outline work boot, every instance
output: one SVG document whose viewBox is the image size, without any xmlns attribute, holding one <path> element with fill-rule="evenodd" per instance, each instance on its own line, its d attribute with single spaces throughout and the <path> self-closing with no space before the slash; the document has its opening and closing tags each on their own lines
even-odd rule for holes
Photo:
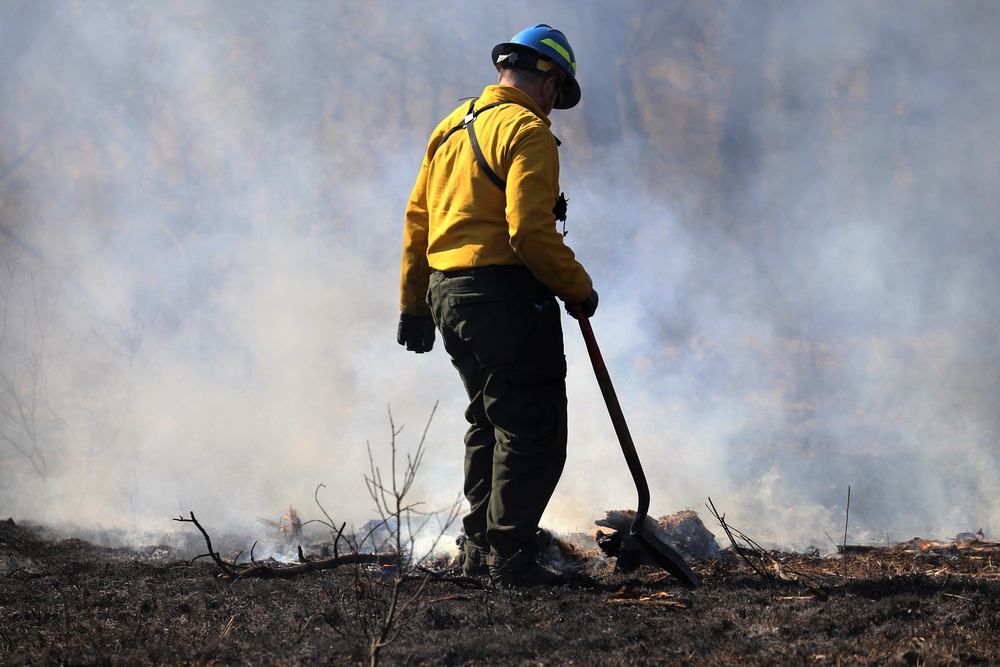
<svg viewBox="0 0 1000 667">
<path fill-rule="evenodd" d="M 485 561 L 488 556 L 488 552 L 479 548 L 468 539 L 462 539 L 460 545 L 460 550 L 456 559 L 458 564 L 461 569 L 464 576 L 470 577 L 489 576 L 489 568 Z"/>
<path fill-rule="evenodd" d="M 566 584 L 568 580 L 566 576 L 561 573 L 543 566 L 533 558 L 517 558 L 505 560 L 494 557 L 493 563 L 490 567 L 490 578 L 494 586 L 502 588 L 515 588 L 545 586 L 558 586 Z"/>
</svg>

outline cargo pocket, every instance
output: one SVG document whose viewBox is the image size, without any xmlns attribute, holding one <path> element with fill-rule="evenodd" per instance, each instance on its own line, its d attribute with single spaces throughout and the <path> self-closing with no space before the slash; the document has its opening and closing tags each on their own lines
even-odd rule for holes
<svg viewBox="0 0 1000 667">
<path fill-rule="evenodd" d="M 506 289 L 499 287 L 486 290 L 452 291 L 446 296 L 448 324 L 457 335 L 470 346 L 483 368 L 498 364 L 509 363 L 511 359 L 512 341 L 511 323 L 506 312 L 507 308 Z"/>
</svg>

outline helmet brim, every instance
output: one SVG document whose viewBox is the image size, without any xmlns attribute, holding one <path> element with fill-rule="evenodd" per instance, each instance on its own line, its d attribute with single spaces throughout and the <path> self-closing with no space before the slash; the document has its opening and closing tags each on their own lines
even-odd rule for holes
<svg viewBox="0 0 1000 667">
<path fill-rule="evenodd" d="M 581 89 L 575 78 L 568 78 L 567 82 L 563 87 L 562 93 L 554 107 L 558 109 L 568 109 L 576 106 L 579 102 L 582 96 Z"/>
</svg>

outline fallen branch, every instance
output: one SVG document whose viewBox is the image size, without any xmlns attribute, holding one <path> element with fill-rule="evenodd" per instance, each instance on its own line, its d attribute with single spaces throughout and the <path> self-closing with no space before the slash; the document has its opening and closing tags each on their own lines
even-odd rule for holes
<svg viewBox="0 0 1000 667">
<path fill-rule="evenodd" d="M 423 566 L 416 566 L 416 570 L 422 573 L 429 578 L 438 581 L 447 582 L 461 587 L 468 588 L 487 589 L 488 585 L 480 578 L 443 572 L 427 568 Z"/>
<path fill-rule="evenodd" d="M 191 560 L 192 561 L 209 555 L 226 577 L 235 577 L 238 573 L 238 567 L 233 564 L 226 563 L 221 557 L 218 552 L 213 549 L 209 535 L 197 520 L 192 510 L 190 513 L 190 519 L 186 519 L 182 517 L 178 517 L 173 521 L 193 523 L 202 534 L 206 542 L 208 549 L 208 553 Z"/>
<path fill-rule="evenodd" d="M 239 579 L 248 578 L 289 578 L 310 572 L 332 569 L 344 565 L 388 565 L 396 563 L 396 556 L 392 554 L 374 554 L 352 553 L 327 559 L 305 562 L 292 565 L 274 566 L 259 564 L 239 571 L 235 578 Z"/>
<path fill-rule="evenodd" d="M 474 601 L 476 597 L 468 595 L 458 595 L 452 594 L 428 600 L 423 604 L 428 605 L 448 601 Z M 952 597 L 958 597 L 957 595 Z"/>
<path fill-rule="evenodd" d="M 658 592 L 650 594 L 643 594 L 630 590 L 627 586 L 621 588 L 616 592 L 605 597 L 601 602 L 624 605 L 640 605 L 666 607 L 680 608 L 685 609 L 689 608 L 689 604 L 673 600 L 673 595 L 665 592 Z"/>
<path fill-rule="evenodd" d="M 275 566 L 254 562 L 247 564 L 239 564 L 222 559 L 219 553 L 213 549 L 209 534 L 198 521 L 192 511 L 189 519 L 182 517 L 175 518 L 174 521 L 194 524 L 205 538 L 209 553 L 196 557 L 192 561 L 205 557 L 211 557 L 221 572 L 224 579 L 233 580 L 251 578 L 289 578 L 310 572 L 332 569 L 345 565 L 393 565 L 397 559 L 396 554 L 374 553 L 356 553 L 336 555 L 332 558 L 317 560 L 307 560 L 300 546 L 298 550 L 299 564 Z"/>
</svg>

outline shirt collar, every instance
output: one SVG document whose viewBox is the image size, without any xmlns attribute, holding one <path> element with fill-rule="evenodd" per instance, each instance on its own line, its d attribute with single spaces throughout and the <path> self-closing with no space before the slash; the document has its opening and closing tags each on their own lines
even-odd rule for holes
<svg viewBox="0 0 1000 667">
<path fill-rule="evenodd" d="M 495 101 L 503 100 L 517 104 L 526 108 L 545 122 L 546 126 L 551 127 L 551 122 L 547 116 L 534 101 L 524 92 L 513 86 L 505 84 L 496 84 L 485 87 L 480 100 L 485 103 L 489 103 Z"/>
</svg>

